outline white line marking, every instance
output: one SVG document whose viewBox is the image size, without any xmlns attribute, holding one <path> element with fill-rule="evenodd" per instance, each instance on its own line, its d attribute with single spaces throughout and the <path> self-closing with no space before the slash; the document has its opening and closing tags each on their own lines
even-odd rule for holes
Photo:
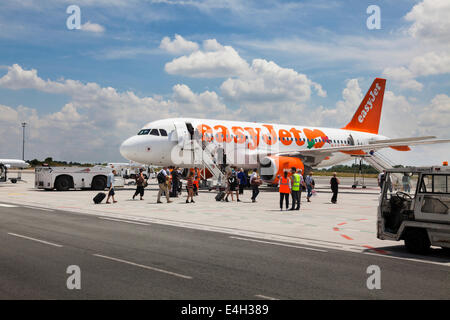
<svg viewBox="0 0 450 320">
<path fill-rule="evenodd" d="M 98 217 L 99 219 L 106 220 L 114 221 L 118 222 L 122 222 L 126 223 L 133 224 L 141 225 L 150 226 L 150 224 L 137 222 L 132 221 L 128 221 L 119 219 L 110 218 Z"/>
<path fill-rule="evenodd" d="M 255 295 L 255 297 L 256 297 L 268 300 L 280 300 L 272 297 L 261 295 Z"/>
<path fill-rule="evenodd" d="M 38 242 L 45 244 L 46 244 L 57 247 L 64 247 L 61 245 L 57 244 L 42 240 L 41 240 L 34 238 L 25 236 L 13 233 L 8 233 L 9 235 L 25 239 Z"/>
<path fill-rule="evenodd" d="M 36 210 L 41 210 L 46 211 L 53 212 L 56 210 L 44 208 L 38 207 L 27 206 L 23 206 L 23 207 Z"/>
<path fill-rule="evenodd" d="M 265 241 L 253 239 L 236 237 L 230 236 L 230 238 L 235 239 L 246 241 L 256 242 L 261 243 L 275 245 L 283 246 L 288 247 L 296 248 L 308 250 L 322 252 L 329 252 L 325 250 L 324 250 L 306 247 L 297 246 L 293 245 L 278 243 Z"/>
<path fill-rule="evenodd" d="M 98 254 L 93 254 L 94 256 L 110 260 L 127 264 L 146 269 L 163 273 L 182 278 L 187 279 L 192 279 L 192 277 L 164 270 L 144 265 L 139 264 L 124 260 L 107 256 L 102 255 Z"/>
<path fill-rule="evenodd" d="M 437 261 L 423 260 L 414 258 L 404 257 L 399 257 L 387 254 L 382 254 L 370 252 L 363 252 L 363 254 L 371 255 L 376 256 L 394 259 L 411 261 L 439 265 L 450 266 L 450 262 L 441 262 Z"/>
<path fill-rule="evenodd" d="M 0 203 L 0 207 L 6 207 L 8 208 L 19 207 L 15 205 L 5 204 Z"/>
</svg>

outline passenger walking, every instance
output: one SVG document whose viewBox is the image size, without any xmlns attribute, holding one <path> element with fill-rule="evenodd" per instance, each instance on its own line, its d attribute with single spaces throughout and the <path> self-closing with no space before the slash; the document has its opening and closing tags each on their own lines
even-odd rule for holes
<svg viewBox="0 0 450 320">
<path fill-rule="evenodd" d="M 404 177 L 403 175 L 402 179 L 403 188 L 404 192 L 405 192 L 409 193 L 410 191 L 411 186 L 410 183 L 410 177 L 408 173 L 404 173 Z"/>
<path fill-rule="evenodd" d="M 108 174 L 107 179 L 107 188 L 109 189 L 107 198 L 106 203 L 109 204 L 110 204 L 109 200 L 111 196 L 113 203 L 117 203 L 117 202 L 114 197 L 115 193 L 114 188 L 114 177 L 116 173 L 116 170 L 112 170 L 112 172 Z"/>
<path fill-rule="evenodd" d="M 252 195 L 251 199 L 253 203 L 256 202 L 256 199 L 259 193 L 259 187 L 262 183 L 261 179 L 259 177 L 256 169 L 255 169 L 250 177 L 249 182 L 250 180 L 250 184 L 252 187 Z"/>
<path fill-rule="evenodd" d="M 242 167 L 237 175 L 237 177 L 239 181 L 239 194 L 242 195 L 243 195 L 243 193 L 244 189 L 247 184 L 247 176 L 243 168 Z"/>
<path fill-rule="evenodd" d="M 169 198 L 169 192 L 168 188 L 170 181 L 169 173 L 168 172 L 167 167 L 162 167 L 164 168 L 160 170 L 157 175 L 157 178 L 159 186 L 159 190 L 157 198 L 157 203 L 162 203 L 160 200 L 162 193 L 166 193 L 165 194 L 167 200 L 167 204 L 172 202 Z"/>
<path fill-rule="evenodd" d="M 197 196 L 198 196 L 199 185 L 199 181 L 200 177 L 199 170 L 196 166 L 194 169 L 193 181 L 194 195 Z"/>
<path fill-rule="evenodd" d="M 385 180 L 385 170 L 383 170 L 378 176 L 378 184 L 380 188 L 380 192 L 382 192 L 383 187 Z"/>
<path fill-rule="evenodd" d="M 172 197 L 178 197 L 179 182 L 181 177 L 180 175 L 177 167 L 175 167 L 172 172 L 172 181 L 171 185 L 172 189 L 171 194 Z"/>
<path fill-rule="evenodd" d="M 187 196 L 186 203 L 189 203 L 189 199 L 191 199 L 190 203 L 195 203 L 193 199 L 194 193 L 194 173 L 191 171 L 190 171 L 187 178 Z"/>
<path fill-rule="evenodd" d="M 338 187 L 340 183 L 340 181 L 337 177 L 336 171 L 335 173 L 334 171 L 333 176 L 330 180 L 331 189 L 333 194 L 331 201 L 334 205 L 335 204 L 337 203 Z"/>
<path fill-rule="evenodd" d="M 307 192 L 307 201 L 310 202 L 311 202 L 310 198 L 311 198 L 315 184 L 314 180 L 312 177 L 313 172 L 309 172 L 306 178 L 305 179 L 306 186 Z"/>
<path fill-rule="evenodd" d="M 139 173 L 136 177 L 136 190 L 132 198 L 134 200 L 137 195 L 140 194 L 140 200 L 145 200 L 143 199 L 144 193 L 144 189 L 145 179 L 142 168 L 139 169 Z"/>
<path fill-rule="evenodd" d="M 236 189 L 238 183 L 237 180 L 236 174 L 233 168 L 232 171 L 227 174 L 227 191 L 225 199 L 226 202 L 229 202 L 228 197 L 231 193 L 231 201 L 234 201 L 233 193 L 236 192 L 237 200 L 239 203 L 240 201 L 238 192 Z"/>
<path fill-rule="evenodd" d="M 289 195 L 291 191 L 291 180 L 288 176 L 288 171 L 284 171 L 283 176 L 283 177 L 278 176 L 279 181 L 278 184 L 280 196 L 280 208 L 281 212 L 283 209 L 283 202 L 285 199 L 286 205 L 286 210 L 288 210 L 289 206 Z"/>
<path fill-rule="evenodd" d="M 300 210 L 300 205 L 301 185 L 305 183 L 304 182 L 302 176 L 298 173 L 302 171 L 299 169 L 297 173 L 296 167 L 292 167 L 291 169 L 292 177 L 291 175 L 292 185 L 291 189 L 292 201 L 292 206 L 290 210 Z"/>
</svg>

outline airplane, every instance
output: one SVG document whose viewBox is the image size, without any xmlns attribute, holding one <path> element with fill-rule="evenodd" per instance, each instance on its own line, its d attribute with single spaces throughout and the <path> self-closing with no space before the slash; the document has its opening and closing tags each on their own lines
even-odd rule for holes
<svg viewBox="0 0 450 320">
<path fill-rule="evenodd" d="M 24 160 L 14 159 L 0 159 L 0 164 L 3 164 L 7 169 L 11 168 L 24 169 L 29 167 L 30 165 L 26 162 Z"/>
<path fill-rule="evenodd" d="M 276 183 L 283 171 L 295 167 L 303 170 L 330 166 L 347 161 L 354 157 L 376 157 L 376 151 L 385 148 L 390 148 L 400 151 L 410 151 L 410 146 L 450 142 L 450 139 L 438 139 L 434 136 L 399 138 L 394 139 L 378 134 L 385 88 L 386 79 L 376 77 L 349 123 L 341 129 L 291 125 L 220 120 L 185 118 L 171 118 L 149 122 L 135 135 L 125 140 L 120 147 L 120 152 L 126 159 L 150 165 L 173 166 L 188 168 L 201 167 L 196 160 L 195 156 L 185 157 L 185 155 L 192 155 L 192 145 L 196 140 L 201 149 L 210 150 L 202 155 L 211 154 L 207 169 L 209 169 L 221 163 L 243 169 L 260 169 L 261 178 L 268 183 Z"/>
</svg>

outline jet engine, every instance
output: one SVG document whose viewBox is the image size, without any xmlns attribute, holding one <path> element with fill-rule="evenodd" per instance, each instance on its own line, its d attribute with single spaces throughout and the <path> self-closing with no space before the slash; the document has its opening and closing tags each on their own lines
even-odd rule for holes
<svg viewBox="0 0 450 320">
<path fill-rule="evenodd" d="M 275 184 L 278 180 L 277 176 L 282 175 L 284 170 L 289 170 L 293 167 L 299 169 L 304 170 L 304 165 L 301 159 L 295 157 L 275 156 L 268 156 L 260 160 L 260 172 L 261 178 L 265 181 L 269 181 Z"/>
</svg>

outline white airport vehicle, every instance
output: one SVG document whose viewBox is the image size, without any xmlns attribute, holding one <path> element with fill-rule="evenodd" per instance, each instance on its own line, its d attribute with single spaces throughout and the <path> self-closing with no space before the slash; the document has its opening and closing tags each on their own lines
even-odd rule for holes
<svg viewBox="0 0 450 320">
<path fill-rule="evenodd" d="M 112 172 L 112 168 L 100 166 L 95 166 L 93 167 L 37 167 L 35 170 L 35 188 L 42 189 L 51 190 L 55 189 L 59 191 L 66 191 L 70 189 L 81 189 L 104 190 L 107 185 L 107 175 Z M 114 185 L 117 187 L 124 187 L 124 180 L 120 175 L 116 175 L 114 181 Z"/>
<path fill-rule="evenodd" d="M 390 148 L 400 151 L 409 151 L 409 146 L 450 142 L 450 139 L 437 139 L 433 136 L 398 138 L 393 139 L 378 134 L 386 80 L 376 77 L 350 122 L 341 129 L 238 121 L 186 118 L 175 118 L 159 120 L 148 123 L 135 135 L 123 142 L 120 148 L 121 155 L 127 159 L 148 165 L 165 166 L 177 166 L 185 168 L 199 167 L 207 171 L 207 176 L 220 180 L 227 166 L 248 169 L 258 169 L 263 180 L 269 183 L 276 184 L 279 176 L 287 169 L 294 167 L 308 171 L 314 168 L 327 167 L 350 160 L 352 156 L 363 156 L 365 160 L 380 171 L 392 167 L 382 159 L 377 151 L 384 148 Z"/>
<path fill-rule="evenodd" d="M 414 253 L 426 253 L 431 245 L 450 249 L 450 168 L 446 166 L 422 168 L 417 167 L 390 169 L 386 170 L 386 174 L 378 209 L 377 218 L 377 235 L 378 239 L 395 241 L 404 240 L 407 250 Z"/>
</svg>

